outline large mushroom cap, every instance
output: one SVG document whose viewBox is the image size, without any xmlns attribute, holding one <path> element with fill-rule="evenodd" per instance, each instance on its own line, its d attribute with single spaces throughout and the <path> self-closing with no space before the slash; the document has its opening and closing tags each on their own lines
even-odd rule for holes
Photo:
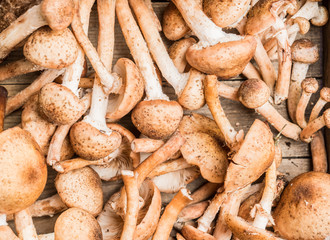
<svg viewBox="0 0 330 240">
<path fill-rule="evenodd" d="M 120 146 L 121 142 L 121 137 L 119 133 L 115 131 L 113 131 L 109 134 L 103 132 L 99 130 L 90 124 L 81 120 L 80 122 L 76 123 L 71 127 L 70 134 L 70 138 L 72 146 L 75 152 L 81 157 L 85 159 L 94 160 L 100 159 L 105 157 L 114 151 Z"/>
<path fill-rule="evenodd" d="M 72 64 L 76 59 L 78 55 L 78 45 L 76 40 L 72 32 L 67 28 L 63 30 L 59 31 L 53 31 L 48 27 L 44 27 L 34 32 L 28 39 L 24 46 L 23 52 L 25 57 L 30 61 L 40 66 L 47 68 L 55 69 L 59 69 L 64 68 Z"/>
<path fill-rule="evenodd" d="M 242 104 L 248 108 L 257 108 L 265 104 L 268 100 L 270 96 L 270 91 L 268 87 L 265 83 L 264 81 L 257 79 L 248 79 L 242 83 L 238 91 L 238 93 L 239 99 Z"/>
<path fill-rule="evenodd" d="M 71 90 L 64 86 L 54 83 L 49 83 L 41 89 L 39 96 L 39 105 L 40 109 L 46 116 L 48 120 L 59 125 L 72 124 L 77 121 L 80 117 L 84 108 L 83 104 L 75 94 L 73 94 Z"/>
<path fill-rule="evenodd" d="M 101 179 L 95 171 L 88 167 L 70 171 L 67 173 L 58 174 L 55 180 L 55 186 L 57 190 L 59 195 L 64 203 L 69 207 L 78 207 L 86 211 L 95 216 L 101 212 L 103 204 L 103 195 Z"/>
<path fill-rule="evenodd" d="M 82 209 L 76 208 L 70 208 L 61 214 L 56 221 L 54 229 L 55 237 L 56 240 L 70 240 L 74 239 L 89 240 L 102 240 L 102 233 L 101 228 L 99 224 L 95 218 L 90 214 Z"/>
<path fill-rule="evenodd" d="M 222 78 L 227 79 L 236 76 L 241 73 L 250 60 L 254 55 L 257 43 L 253 36 L 247 36 L 242 39 L 236 41 L 220 42 L 212 46 L 207 47 L 203 47 L 196 44 L 192 46 L 188 49 L 186 54 L 186 58 L 189 64 L 200 71 L 209 74 L 214 74 Z"/>
<path fill-rule="evenodd" d="M 316 172 L 307 172 L 298 176 L 291 181 L 285 189 L 282 195 L 277 207 L 274 212 L 273 216 L 275 221 L 275 231 L 277 232 L 283 237 L 290 240 L 297 239 L 303 240 L 312 239 L 324 239 L 330 235 L 330 200 L 330 175 L 326 173 Z"/>
<path fill-rule="evenodd" d="M 71 23 L 73 19 L 74 11 L 74 4 L 73 0 L 55 0 L 57 1 L 49 0 L 43 0 L 41 7 L 42 7 L 43 16 L 46 20 L 51 28 L 56 31 L 57 30 L 62 30 L 68 27 Z"/>
<path fill-rule="evenodd" d="M 140 132 L 150 138 L 157 139 L 163 139 L 168 137 L 173 134 L 178 127 L 183 115 L 183 111 L 181 107 L 178 102 L 174 101 L 158 100 L 152 100 L 150 101 L 143 101 L 138 104 L 135 108 L 132 113 L 132 122 Z"/>
<path fill-rule="evenodd" d="M 292 56 L 292 60 L 298 62 L 309 64 L 315 63 L 319 58 L 318 46 L 308 39 L 299 39 L 294 42 L 291 47 Z"/>
<path fill-rule="evenodd" d="M 47 167 L 43 156 L 38 145 L 28 132 L 18 127 L 14 127 L 5 131 L 0 134 L 0 210 L 0 214 L 9 214 L 17 212 L 26 208 L 35 202 L 42 192 L 45 186 L 47 179 Z"/>
<path fill-rule="evenodd" d="M 125 58 L 120 58 L 115 65 L 113 70 L 121 77 L 123 86 L 121 92 L 117 94 L 110 95 L 109 100 L 106 117 L 108 120 L 113 121 L 119 120 L 121 118 L 131 111 L 134 107 L 141 99 L 143 95 L 144 91 L 144 82 L 141 74 L 134 62 L 129 59 Z"/>
<path fill-rule="evenodd" d="M 251 0 L 204 0 L 203 3 L 203 9 L 206 14 L 210 19 L 211 17 L 212 21 L 220 27 L 223 28 L 227 27 L 238 21 L 244 14 L 248 9 L 250 4 Z"/>
</svg>

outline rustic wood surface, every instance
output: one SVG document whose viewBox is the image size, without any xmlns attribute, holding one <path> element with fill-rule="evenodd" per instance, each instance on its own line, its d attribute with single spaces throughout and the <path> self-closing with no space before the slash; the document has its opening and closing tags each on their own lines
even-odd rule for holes
<svg viewBox="0 0 330 240">
<path fill-rule="evenodd" d="M 311 163 L 309 146 L 304 143 L 291 140 L 283 137 L 280 143 L 283 153 L 283 161 L 279 171 L 286 175 L 289 180 L 301 173 L 311 170 Z M 224 99 L 220 100 L 228 117 L 237 130 L 242 129 L 246 132 L 253 122 L 255 118 L 264 119 L 250 109 L 245 108 L 239 103 Z M 24 76 L 17 77 L 0 82 L 0 84 L 5 86 L 9 92 L 9 97 L 23 89 L 37 77 L 39 73 L 32 73 Z M 114 62 L 120 57 L 126 57 L 131 58 L 130 54 L 117 21 L 116 23 Z M 38 233 L 47 233 L 52 232 L 56 217 L 49 217 L 35 218 L 34 220 Z M 322 85 L 323 67 L 323 52 L 320 51 L 321 59 L 309 68 L 308 76 L 317 78 Z M 96 6 L 94 6 L 91 16 L 90 25 L 89 36 L 94 45 L 97 41 L 98 25 Z M 49 168 L 49 173 L 47 185 L 40 199 L 50 196 L 56 193 L 54 185 L 55 171 Z M 322 39 L 322 28 L 312 27 L 310 32 L 305 37 L 310 39 L 323 50 Z M 115 182 L 103 182 L 105 200 L 107 200 L 111 194 L 117 191 L 123 184 L 119 181 Z M 20 123 L 20 110 L 13 113 L 5 119 L 5 128 L 10 128 Z M 119 123 L 131 130 L 138 137 L 138 132 L 133 126 L 130 121 L 130 116 L 125 116 Z M 164 2 L 153 3 L 154 10 L 161 19 L 162 13 L 168 3 Z M 17 60 L 23 57 L 21 49 L 18 49 L 11 54 L 6 62 Z M 244 78 L 239 76 L 226 82 L 230 85 L 238 87 Z M 164 83 L 164 92 L 168 94 L 173 99 L 175 98 L 174 91 L 168 84 Z M 275 106 L 279 112 L 288 119 L 288 117 L 286 105 Z M 209 109 L 205 106 L 196 112 L 211 117 Z M 203 181 L 200 179 L 189 185 L 190 189 L 195 189 Z M 163 194 L 163 202 L 166 203 L 171 199 L 172 194 Z M 328 83 L 330 83 L 330 61 L 328 61 L 327 74 Z M 327 34 L 325 38 L 330 47 L 330 30 L 328 27 Z M 318 96 L 316 94 L 310 102 L 315 103 Z M 330 48 L 328 48 L 328 60 L 330 55 Z M 168 46 L 170 42 L 166 40 Z M 273 133 L 277 134 L 276 129 Z M 93 69 L 89 68 L 90 72 Z"/>
</svg>

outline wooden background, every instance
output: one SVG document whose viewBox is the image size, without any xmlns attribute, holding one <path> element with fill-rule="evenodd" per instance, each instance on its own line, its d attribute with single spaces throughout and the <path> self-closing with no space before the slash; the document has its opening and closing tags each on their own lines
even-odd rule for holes
<svg viewBox="0 0 330 240">
<path fill-rule="evenodd" d="M 286 175 L 289 180 L 301 173 L 311 170 L 311 161 L 309 145 L 302 142 L 297 142 L 283 137 L 280 143 L 283 153 L 283 162 L 278 170 Z M 253 122 L 255 118 L 264 119 L 252 110 L 244 107 L 239 103 L 224 99 L 220 100 L 226 113 L 232 124 L 237 130 L 242 129 L 246 132 Z M 32 73 L 24 76 L 17 77 L 1 82 L 9 91 L 9 96 L 12 96 L 23 89 L 37 77 L 39 73 Z M 116 25 L 114 64 L 119 57 L 126 57 L 131 58 L 130 54 L 117 21 Z M 49 217 L 35 218 L 34 220 L 38 233 L 48 233 L 53 231 L 53 227 L 57 216 L 53 217 Z M 323 58 L 324 60 L 323 51 L 320 50 L 320 60 L 315 64 L 311 66 L 308 72 L 308 77 L 314 77 L 319 80 L 321 87 L 323 84 Z M 326 49 L 325 56 L 330 56 L 330 47 L 326 48 L 322 45 L 322 29 L 312 26 L 310 32 L 305 36 L 318 45 L 320 49 Z M 96 6 L 94 6 L 90 21 L 89 37 L 96 46 L 98 29 L 98 24 Z M 54 185 L 55 171 L 49 168 L 49 172 L 48 181 L 44 193 L 40 196 L 40 200 L 56 193 Z M 117 191 L 123 183 L 119 182 L 104 182 L 103 184 L 105 199 L 106 202 L 110 195 Z M 20 110 L 13 113 L 5 119 L 5 128 L 10 128 L 20 123 Z M 131 123 L 129 115 L 118 122 L 126 127 L 138 137 L 138 132 Z M 154 9 L 161 20 L 163 9 L 167 6 L 168 2 L 158 2 L 153 4 Z M 17 60 L 23 57 L 21 49 L 18 49 L 11 54 L 6 62 Z M 238 77 L 225 82 L 232 86 L 239 86 L 244 77 L 238 76 Z M 173 99 L 175 99 L 174 91 L 168 84 L 164 83 L 164 92 L 168 94 Z M 286 104 L 275 107 L 284 117 L 288 118 Z M 324 40 L 330 45 L 330 28 L 328 26 L 324 35 Z M 209 110 L 205 107 L 195 112 L 211 117 Z M 326 77 L 328 84 L 330 81 L 330 67 L 329 62 L 326 68 Z M 199 179 L 187 187 L 194 189 L 203 181 Z M 163 200 L 164 204 L 170 200 L 172 196 L 171 194 L 163 194 Z M 317 101 L 318 95 L 315 95 L 312 99 L 311 104 L 308 109 L 309 113 L 311 109 L 311 106 Z M 164 39 L 167 45 L 171 43 Z M 276 135 L 276 130 L 273 131 Z"/>
</svg>

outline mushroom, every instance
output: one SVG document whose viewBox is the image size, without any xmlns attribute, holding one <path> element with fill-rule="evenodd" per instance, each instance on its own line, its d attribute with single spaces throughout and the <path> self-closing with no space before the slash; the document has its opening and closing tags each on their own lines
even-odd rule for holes
<svg viewBox="0 0 330 240">
<path fill-rule="evenodd" d="M 81 116 L 82 112 L 84 108 L 83 102 L 79 100 L 78 93 L 78 87 L 85 60 L 83 50 L 79 47 L 78 56 L 74 63 L 67 68 L 63 77 L 63 81 L 61 85 L 55 83 L 51 83 L 43 87 L 39 95 L 39 99 L 40 107 L 41 111 L 45 114 L 50 121 L 59 125 L 74 124 Z M 89 17 L 92 6 L 94 2 L 93 0 L 83 1 L 81 5 L 80 4 L 81 18 L 83 23 L 84 31 L 88 32 Z"/>
<path fill-rule="evenodd" d="M 108 93 L 105 93 L 99 76 L 96 76 L 94 81 L 92 98 L 90 111 L 88 115 L 85 116 L 83 120 L 74 124 L 70 131 L 70 138 L 74 151 L 82 158 L 90 160 L 95 160 L 103 158 L 113 152 L 120 146 L 122 138 L 118 132 L 114 131 L 107 127 L 105 118 L 108 104 Z M 114 32 L 114 25 L 115 3 L 109 4 L 103 1 L 99 3 L 98 11 L 99 15 L 100 27 L 98 43 L 98 50 L 101 59 L 107 70 L 111 69 L 112 64 L 114 41 L 112 41 Z"/>
<path fill-rule="evenodd" d="M 45 25 L 47 25 L 55 31 L 62 30 L 68 27 L 72 21 L 73 15 L 74 5 L 72 0 L 67 1 L 65 0 L 59 0 L 53 1 L 49 0 L 45 0 L 40 4 L 32 7 L 25 13 L 11 23 L 9 27 L 2 31 L 0 35 L 1 42 L 0 47 L 0 61 L 2 61 L 11 51 L 16 45 L 28 36 L 37 29 Z"/>
<path fill-rule="evenodd" d="M 193 226 L 185 225 L 182 229 L 181 231 L 183 236 L 188 240 L 215 240 L 216 238 L 209 234 L 201 231 L 201 230 L 194 228 Z"/>
<path fill-rule="evenodd" d="M 309 65 L 315 63 L 319 58 L 318 47 L 314 44 L 308 39 L 300 39 L 295 41 L 291 47 L 293 64 L 292 70 L 290 87 L 289 91 L 288 100 L 288 111 L 291 119 L 296 123 L 296 111 L 299 99 L 302 91 L 301 87 L 301 83 L 306 77 Z"/>
<path fill-rule="evenodd" d="M 185 224 L 185 223 L 191 220 L 199 218 L 205 211 L 209 204 L 209 202 L 207 201 L 203 201 L 198 203 L 192 204 L 191 203 L 183 209 L 180 213 L 176 222 L 174 226 L 177 230 L 178 228 L 178 224 L 183 225 L 179 227 L 180 231 Z"/>
<path fill-rule="evenodd" d="M 58 218 L 55 223 L 54 232 L 56 240 L 82 239 L 83 240 L 102 240 L 102 233 L 101 228 L 99 224 L 93 216 L 88 212 L 82 209 L 78 208 L 70 208 L 61 214 Z"/>
<path fill-rule="evenodd" d="M 137 138 L 132 141 L 131 146 L 132 151 L 136 153 L 142 152 L 147 153 L 156 151 L 157 149 L 163 145 L 164 145 L 164 141 L 162 140 L 153 139 L 147 138 Z"/>
<path fill-rule="evenodd" d="M 38 238 L 36 230 L 32 220 L 31 213 L 30 215 L 29 209 L 25 209 L 15 213 L 15 227 L 17 232 L 20 239 L 25 239 L 38 240 Z"/>
<path fill-rule="evenodd" d="M 200 40 L 199 43 L 192 46 L 188 49 L 186 56 L 188 63 L 193 67 L 202 72 L 209 74 L 215 74 L 220 77 L 225 78 L 229 78 L 240 74 L 248 63 L 254 54 L 256 46 L 256 40 L 251 36 L 244 37 L 233 34 L 224 33 L 221 28 L 215 25 L 203 12 L 195 1 L 175 0 L 174 3 L 177 7 L 188 25 Z"/>
<path fill-rule="evenodd" d="M 286 239 L 324 239 L 330 235 L 329 221 L 330 213 L 329 199 L 330 195 L 329 187 L 330 181 L 330 175 L 326 173 L 314 172 L 307 172 L 296 177 L 287 185 L 273 214 L 275 222 L 274 230 Z"/>
<path fill-rule="evenodd" d="M 287 24 L 287 30 L 289 37 L 289 43 L 291 46 L 294 42 L 298 33 L 298 32 L 303 35 L 305 35 L 310 29 L 310 23 L 307 18 L 302 17 L 298 17 L 296 18 L 291 18 L 289 22 Z M 291 25 L 290 24 L 289 26 L 290 22 L 292 22 Z"/>
<path fill-rule="evenodd" d="M 301 96 L 298 102 L 296 112 L 296 120 L 298 124 L 301 128 L 305 128 L 307 124 L 307 123 L 305 119 L 305 111 L 312 94 L 317 92 L 319 85 L 318 86 L 318 81 L 314 78 L 307 78 L 303 80 L 301 84 L 302 92 Z"/>
<path fill-rule="evenodd" d="M 318 172 L 327 172 L 328 166 L 327 155 L 325 142 L 324 137 L 322 131 L 318 131 L 318 132 L 314 134 L 313 139 L 311 142 L 311 149 L 312 159 L 313 171 Z"/>
<path fill-rule="evenodd" d="M 269 0 L 267 1 L 260 1 L 253 6 L 248 15 L 248 18 L 245 27 L 245 32 L 252 35 L 260 33 L 271 27 L 277 32 L 275 36 L 277 40 L 279 69 L 278 77 L 275 89 L 274 100 L 275 104 L 279 104 L 283 101 L 288 97 L 291 69 L 291 51 L 290 46 L 288 42 L 288 37 L 284 22 L 278 17 L 279 12 L 282 6 L 290 4 L 290 1 L 279 1 Z"/>
<path fill-rule="evenodd" d="M 183 115 L 183 111 L 180 105 L 174 101 L 168 101 L 168 97 L 163 94 L 152 60 L 145 42 L 129 7 L 127 0 L 118 0 L 116 4 L 116 12 L 124 37 L 134 59 L 141 72 L 144 79 L 146 95 L 147 96 L 146 100 L 137 104 L 132 113 L 132 121 L 139 131 L 150 138 L 161 139 L 168 137 L 176 130 Z"/>
<path fill-rule="evenodd" d="M 329 102 L 330 102 L 330 88 L 326 87 L 323 87 L 320 92 L 320 96 L 318 100 L 314 106 L 312 110 L 310 115 L 309 122 L 315 120 L 319 115 L 323 107 Z"/>
<path fill-rule="evenodd" d="M 327 109 L 323 114 L 323 115 L 308 123 L 306 127 L 301 131 L 300 136 L 301 140 L 308 143 L 312 141 L 313 137 L 313 134 L 325 126 L 328 128 L 330 128 L 330 109 Z"/>
<path fill-rule="evenodd" d="M 101 180 L 96 172 L 92 169 L 88 167 L 79 169 L 73 170 L 67 173 L 62 173 L 58 174 L 55 180 L 55 186 L 59 195 L 64 203 L 69 207 L 78 207 L 88 212 L 94 216 L 98 215 L 102 211 L 103 199 L 102 185 Z"/>
</svg>

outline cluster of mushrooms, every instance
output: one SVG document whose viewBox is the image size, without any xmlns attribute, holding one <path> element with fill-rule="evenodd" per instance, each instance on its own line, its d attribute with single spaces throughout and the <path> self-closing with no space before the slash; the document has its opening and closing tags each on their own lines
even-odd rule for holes
<svg viewBox="0 0 330 240">
<path fill-rule="evenodd" d="M 43 71 L 29 86 L 14 96 L 7 98 L 7 90 L 0 86 L 0 240 L 70 239 L 141 240 L 184 239 L 188 240 L 237 239 L 324 239 L 330 236 L 330 176 L 327 172 L 327 160 L 322 127 L 330 128 L 330 109 L 323 110 L 330 99 L 330 88 L 323 87 L 308 119 L 306 110 L 312 95 L 319 90 L 319 82 L 313 78 L 306 78 L 308 67 L 319 60 L 319 49 L 310 39 L 296 39 L 297 34 L 307 34 L 311 25 L 324 26 L 328 19 L 328 13 L 318 0 L 173 0 L 165 10 L 162 24 L 158 19 L 149 0 L 97 0 L 99 27 L 97 50 L 88 39 L 89 19 L 94 0 L 44 0 L 30 8 L 0 33 L 0 61 L 4 60 L 17 46 L 23 46 L 24 59 L 0 66 L 0 81 L 35 71 Z M 285 178 L 277 169 L 281 163 L 280 135 L 311 144 L 314 171 L 301 174 L 288 183 Z M 225 115 L 219 96 L 238 102 L 262 115 L 266 122 L 256 119 L 247 132 L 236 131 Z M 121 58 L 113 65 L 115 15 L 118 20 L 124 37 L 133 59 Z M 61 213 L 56 221 L 53 233 L 38 235 L 31 217 L 51 216 Z M 57 194 L 37 201 L 47 182 L 47 165 L 59 172 L 54 180 Z M 20 126 L 4 130 L 4 117 L 23 107 Z M 123 186 L 108 199 L 104 199 L 103 181 L 123 181 Z M 120 124 L 123 117 L 131 114 L 131 121 L 141 134 L 138 138 Z M 223 82 L 242 73 L 247 79 L 237 89 Z M 172 86 L 178 98 L 171 100 L 162 90 L 162 77 Z M 281 116 L 272 105 L 286 102 L 291 121 Z M 214 119 L 195 113 L 184 115 L 184 110 L 198 110 L 206 104 Z M 185 186 L 201 177 L 207 181 L 192 193 Z M 174 197 L 163 207 L 161 192 L 173 193 Z M 167 50 L 161 35 L 161 30 L 174 44 Z M 86 55 L 95 72 L 87 72 Z M 14 219 L 16 233 L 6 224 Z M 278 73 L 271 61 L 278 59 Z M 274 137 L 270 125 L 280 134 Z"/>
</svg>

